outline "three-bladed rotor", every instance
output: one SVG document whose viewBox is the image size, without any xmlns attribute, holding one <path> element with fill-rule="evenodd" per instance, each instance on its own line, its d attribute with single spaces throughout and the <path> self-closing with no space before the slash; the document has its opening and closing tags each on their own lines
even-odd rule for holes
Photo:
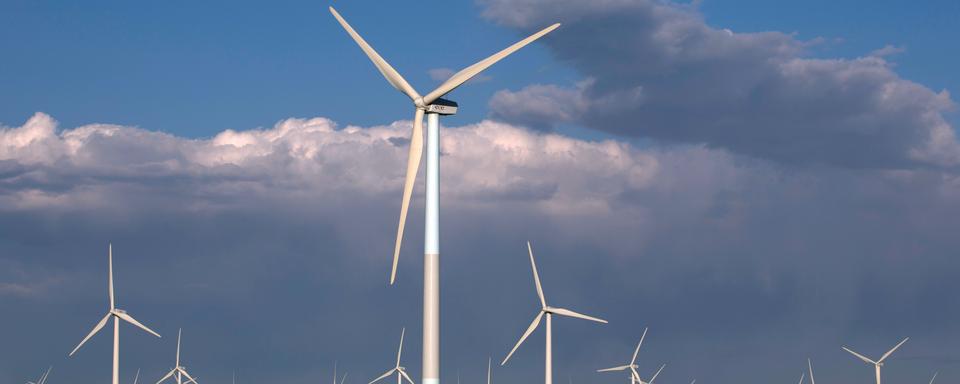
<svg viewBox="0 0 960 384">
<path fill-rule="evenodd" d="M 369 384 L 375 383 L 389 376 L 395 372 L 398 376 L 398 381 L 402 379 L 407 381 L 410 384 L 415 384 L 414 382 L 406 372 L 406 368 L 400 365 L 402 353 L 403 343 L 405 332 L 405 328 L 403 328 L 401 333 L 401 337 L 397 355 L 396 362 L 395 366 L 380 376 L 370 382 Z"/>
</svg>

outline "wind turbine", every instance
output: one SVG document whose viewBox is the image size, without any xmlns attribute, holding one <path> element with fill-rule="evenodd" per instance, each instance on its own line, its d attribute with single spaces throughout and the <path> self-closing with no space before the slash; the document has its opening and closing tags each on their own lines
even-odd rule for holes
<svg viewBox="0 0 960 384">
<path fill-rule="evenodd" d="M 110 244 L 108 250 L 108 263 L 109 283 L 108 283 L 110 307 L 108 312 L 103 318 L 93 329 L 77 346 L 68 356 L 72 356 L 87 341 L 95 334 L 102 329 L 110 318 L 113 318 L 114 331 L 113 350 L 112 384 L 119 384 L 119 328 L 120 320 L 126 321 L 159 338 L 161 336 L 139 322 L 122 309 L 116 308 L 114 290 L 112 260 L 112 244 Z"/>
<path fill-rule="evenodd" d="M 531 246 L 528 240 L 527 245 L 535 283 L 537 294 L 541 303 L 541 309 L 528 328 L 523 334 L 519 340 L 500 365 L 504 365 L 523 342 L 539 325 L 545 314 L 546 319 L 545 356 L 545 384 L 552 384 L 552 318 L 554 314 L 564 316 L 588 320 L 603 323 L 608 321 L 575 312 L 567 309 L 548 306 L 542 289 Z"/>
<path fill-rule="evenodd" d="M 333 380 L 333 384 L 338 384 L 337 382 L 338 378 L 337 371 L 337 362 L 335 359 L 334 371 Z M 348 374 L 346 372 L 340 380 L 340 384 L 343 384 Z"/>
<path fill-rule="evenodd" d="M 881 356 L 881 358 L 876 361 L 874 361 L 844 346 L 843 349 L 857 357 L 866 363 L 873 364 L 875 368 L 876 384 L 881 384 L 881 368 L 884 364 L 884 361 L 896 350 L 907 341 L 910 340 L 908 336 L 895 346 Z"/>
<path fill-rule="evenodd" d="M 415 110 L 398 226 L 390 278 L 391 285 L 395 282 L 399 255 L 409 205 L 423 150 L 423 131 L 422 120 L 425 114 L 427 118 L 427 151 L 424 260 L 423 352 L 423 384 L 438 384 L 440 379 L 439 301 L 439 115 L 451 115 L 457 112 L 457 103 L 441 98 L 500 60 L 557 28 L 560 24 L 554 24 L 456 73 L 432 91 L 422 96 L 348 24 L 334 8 L 330 7 L 330 11 L 340 24 L 364 52 L 390 84 L 412 100 Z"/>
<path fill-rule="evenodd" d="M 41 376 L 36 382 L 30 381 L 29 381 L 25 384 L 44 384 L 52 368 L 52 366 L 50 366 Z"/>
<path fill-rule="evenodd" d="M 634 384 L 639 377 L 639 375 L 636 370 L 637 366 L 636 361 L 638 353 L 646 334 L 647 334 L 648 328 L 645 328 L 643 332 L 640 340 L 634 352 L 630 361 L 627 365 L 618 366 L 604 369 L 597 370 L 597 372 L 609 372 L 629 370 L 630 372 L 630 383 Z"/>
<path fill-rule="evenodd" d="M 196 380 L 187 372 L 185 367 L 180 365 L 180 349 L 182 328 L 178 330 L 178 335 L 176 355 L 175 366 L 164 376 L 155 384 L 159 384 L 169 378 L 174 377 L 177 383 L 178 384 L 182 384 L 182 378 L 185 377 L 188 379 L 188 383 L 191 382 L 196 383 Z"/>
<path fill-rule="evenodd" d="M 405 332 L 405 328 L 402 330 L 400 342 L 395 366 L 379 377 L 370 382 L 369 384 L 372 384 L 387 377 L 396 372 L 397 376 L 397 383 L 401 384 L 403 379 L 407 380 L 411 384 L 415 384 L 406 372 L 405 367 L 400 366 L 400 362 L 402 351 L 403 341 Z"/>
</svg>

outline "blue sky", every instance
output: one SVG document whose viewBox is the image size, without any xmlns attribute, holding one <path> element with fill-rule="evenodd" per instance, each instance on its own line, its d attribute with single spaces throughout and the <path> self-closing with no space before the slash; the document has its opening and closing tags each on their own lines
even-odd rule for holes
<svg viewBox="0 0 960 384">
<path fill-rule="evenodd" d="M 119 123 L 194 137 L 207 137 L 225 129 L 245 129 L 268 126 L 285 117 L 328 116 L 344 124 L 380 124 L 410 117 L 404 98 L 386 85 L 359 51 L 326 13 L 326 4 L 308 1 L 248 2 L 172 2 L 148 5 L 117 1 L 72 2 L 12 0 L 0 4 L 0 52 L 4 52 L 4 69 L 0 75 L 0 122 L 17 125 L 38 110 L 55 115 L 66 127 L 99 122 Z M 954 68 L 960 67 L 960 43 L 949 37 L 960 35 L 959 4 L 949 1 L 912 2 L 892 1 L 871 3 L 820 1 L 788 2 L 744 1 L 733 2 L 703 1 L 700 5 L 708 24 L 741 32 L 776 30 L 796 33 L 803 41 L 822 37 L 828 41 L 813 50 L 815 54 L 837 57 L 858 57 L 889 44 L 907 49 L 893 58 L 900 73 L 931 88 L 955 91 L 960 87 Z M 427 76 L 427 69 L 444 67 L 458 69 L 516 40 L 521 35 L 480 18 L 479 6 L 468 2 L 425 2 L 414 5 L 393 2 L 355 1 L 334 3 L 365 37 L 422 92 L 438 83 Z M 537 44 L 489 70 L 493 80 L 464 87 L 451 96 L 462 104 L 460 116 L 450 119 L 450 124 L 473 122 L 487 116 L 487 101 L 494 91 L 535 83 L 565 82 L 577 77 L 575 70 L 550 59 L 550 53 Z M 417 20 L 419 27 L 403 28 L 407 20 Z"/>
<path fill-rule="evenodd" d="M 557 20 L 564 26 L 501 62 L 449 96 L 460 103 L 460 115 L 443 119 L 441 175 L 442 381 L 481 382 L 488 358 L 502 359 L 527 325 L 537 306 L 524 244 L 531 240 L 549 300 L 611 321 L 603 326 L 559 319 L 554 326 L 555 378 L 574 382 L 619 383 L 624 377 L 593 372 L 627 358 L 644 327 L 651 327 L 639 359 L 641 374 L 668 363 L 657 383 L 762 383 L 794 380 L 812 357 L 818 380 L 866 383 L 872 371 L 839 348 L 843 345 L 877 356 L 905 336 L 912 338 L 884 367 L 887 382 L 917 382 L 938 371 L 946 382 L 960 377 L 960 307 L 957 302 L 960 236 L 960 141 L 957 137 L 958 4 L 949 2 L 705 1 L 694 4 L 651 0 L 480 0 L 416 3 L 356 1 L 333 4 L 422 94 L 438 83 L 429 70 L 462 68 Z M 11 0 L 0 3 L 0 306 L 17 315 L 0 317 L 0 382 L 32 379 L 53 363 L 51 382 L 101 383 L 109 374 L 109 336 L 99 334 L 72 359 L 65 356 L 102 314 L 106 301 L 106 248 L 113 242 L 120 306 L 165 336 L 159 340 L 123 327 L 121 378 L 157 379 L 170 368 L 177 328 L 184 327 L 184 359 L 202 382 L 256 382 L 315 383 L 329 378 L 335 359 L 355 383 L 366 383 L 392 361 L 398 329 L 407 326 L 406 367 L 419 379 L 423 179 L 415 190 L 396 286 L 387 285 L 409 137 L 412 103 L 388 85 L 325 9 L 329 3 L 152 2 L 52 2 Z M 540 382 L 543 334 L 537 332 L 494 377 L 496 383 Z"/>
</svg>

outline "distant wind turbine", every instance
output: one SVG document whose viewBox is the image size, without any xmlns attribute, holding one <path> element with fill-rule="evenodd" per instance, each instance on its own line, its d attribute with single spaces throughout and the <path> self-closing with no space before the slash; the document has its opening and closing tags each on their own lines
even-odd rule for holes
<svg viewBox="0 0 960 384">
<path fill-rule="evenodd" d="M 136 320 L 125 311 L 115 307 L 115 300 L 112 261 L 112 243 L 108 248 L 108 268 L 109 280 L 108 284 L 110 307 L 108 312 L 103 318 L 93 329 L 76 347 L 68 356 L 71 356 L 88 340 L 105 326 L 108 320 L 112 317 L 114 326 L 112 378 L 112 384 L 119 384 L 119 328 L 120 320 L 123 320 L 138 327 L 147 332 L 154 335 L 159 338 L 159 334 L 148 328 Z"/>
<path fill-rule="evenodd" d="M 908 336 L 895 346 L 881 356 L 881 358 L 876 361 L 874 361 L 844 346 L 843 349 L 857 357 L 866 363 L 874 365 L 875 369 L 876 384 L 881 384 L 881 368 L 884 364 L 884 361 L 896 350 L 902 345 L 909 340 Z"/>
<path fill-rule="evenodd" d="M 183 384 L 182 378 L 185 377 L 188 379 L 188 383 L 192 382 L 196 384 L 196 379 L 194 378 L 187 372 L 185 367 L 180 365 L 180 357 L 181 335 L 182 329 L 178 329 L 178 334 L 176 355 L 175 366 L 155 384 L 159 384 L 173 376 L 178 384 Z"/>
<path fill-rule="evenodd" d="M 548 306 L 542 289 L 531 246 L 529 240 L 527 243 L 529 256 L 532 268 L 537 294 L 541 303 L 541 309 L 528 328 L 502 362 L 501 365 L 505 364 L 528 336 L 538 327 L 545 314 L 546 319 L 545 334 L 545 384 L 552 384 L 552 318 L 554 314 L 564 316 L 588 320 L 603 323 L 607 323 L 607 321 L 602 319 L 581 314 L 567 309 Z"/>
<path fill-rule="evenodd" d="M 30 381 L 27 382 L 27 384 L 44 384 L 52 368 L 52 366 L 50 366 L 41 376 L 36 382 Z"/>
<path fill-rule="evenodd" d="M 637 367 L 636 362 L 639 350 L 644 340 L 648 330 L 648 328 L 645 328 L 642 334 L 640 341 L 636 347 L 631 359 L 629 363 L 625 365 L 608 368 L 597 370 L 597 372 L 611 372 L 629 370 L 630 372 L 630 383 L 633 384 L 639 379 L 639 375 L 636 370 Z"/>
<path fill-rule="evenodd" d="M 405 328 L 403 328 L 401 333 L 401 337 L 395 366 L 379 377 L 370 382 L 369 384 L 372 384 L 389 376 L 394 373 L 397 373 L 397 378 L 398 384 L 402 383 L 403 378 L 404 379 L 411 384 L 415 384 L 413 380 L 409 376 L 406 372 L 405 367 L 400 365 L 403 343 L 404 336 L 405 332 Z"/>
</svg>

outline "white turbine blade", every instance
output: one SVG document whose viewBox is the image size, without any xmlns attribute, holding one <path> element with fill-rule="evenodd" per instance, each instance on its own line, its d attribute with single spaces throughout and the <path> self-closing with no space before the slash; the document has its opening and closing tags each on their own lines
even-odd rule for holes
<svg viewBox="0 0 960 384">
<path fill-rule="evenodd" d="M 340 384 L 343 384 L 344 383 L 346 378 L 348 374 L 348 373 L 349 372 L 345 373 L 342 377 L 340 381 Z"/>
<path fill-rule="evenodd" d="M 382 375 L 375 379 L 369 383 L 367 384 L 372 384 L 389 376 L 395 371 L 396 371 L 396 368 L 393 368 L 391 369 Z"/>
<path fill-rule="evenodd" d="M 147 332 L 152 334 L 159 338 L 161 337 L 160 335 L 142 324 L 128 314 L 124 312 L 118 312 L 117 316 L 126 321 L 142 329 Z"/>
<path fill-rule="evenodd" d="M 491 384 L 491 371 L 492 361 L 492 357 L 488 357 L 488 361 L 487 380 L 487 384 Z"/>
<path fill-rule="evenodd" d="M 514 44 L 509 47 L 482 60 L 458 72 L 452 76 L 437 88 L 429 93 L 423 99 L 425 104 L 429 104 L 458 87 L 495 63 L 560 26 L 560 24 L 556 23 Z"/>
<path fill-rule="evenodd" d="M 648 327 L 645 327 L 645 328 L 642 335 L 640 340 L 633 354 L 631 359 L 630 364 L 635 364 L 638 354 L 640 348 L 644 340 L 648 330 Z"/>
<path fill-rule="evenodd" d="M 842 347 L 844 350 L 854 355 L 862 360 L 867 363 L 871 364 L 875 364 L 877 363 L 868 358 L 846 347 Z"/>
<path fill-rule="evenodd" d="M 44 384 L 49 375 L 50 372 L 52 368 L 52 366 L 50 366 L 42 376 L 39 381 L 38 384 Z"/>
<path fill-rule="evenodd" d="M 108 271 L 109 279 L 108 286 L 110 305 L 111 310 L 115 309 L 115 305 L 114 284 L 113 279 L 112 256 L 112 242 L 108 246 Z"/>
<path fill-rule="evenodd" d="M 380 72 L 393 87 L 405 94 L 413 100 L 417 100 L 421 97 L 406 80 L 388 63 L 346 22 L 335 9 L 331 6 L 329 10 L 341 25 L 360 47 Z"/>
<path fill-rule="evenodd" d="M 402 328 L 401 337 L 399 345 L 397 359 L 396 363 L 396 367 L 399 368 L 400 366 L 400 362 L 402 351 L 403 343 L 405 332 L 405 328 Z"/>
<path fill-rule="evenodd" d="M 93 329 L 75 348 L 68 356 L 71 356 L 89 339 L 101 329 L 103 328 L 111 316 L 109 312 Z"/>
<path fill-rule="evenodd" d="M 909 337 L 907 337 L 891 349 L 884 354 L 878 361 L 878 363 L 881 363 L 886 359 L 896 350 L 902 345 L 909 340 Z"/>
<path fill-rule="evenodd" d="M 138 382 L 139 375 L 140 371 L 139 367 L 136 373 L 135 378 L 135 379 L 133 384 L 137 384 Z"/>
<path fill-rule="evenodd" d="M 667 364 L 663 364 L 653 376 L 647 384 L 653 384 L 653 383 L 657 377 L 664 368 L 666 365 Z"/>
<path fill-rule="evenodd" d="M 929 384 L 933 384 L 938 374 L 938 372 L 935 372 L 935 373 L 931 379 L 930 378 Z"/>
<path fill-rule="evenodd" d="M 528 252 L 530 259 L 532 267 L 535 283 L 537 293 L 540 300 L 543 308 L 547 306 L 539 277 L 534 258 L 531 245 L 529 241 L 527 243 L 528 248 Z"/>
<path fill-rule="evenodd" d="M 400 369 L 402 370 L 398 370 L 404 379 L 406 379 L 409 384 L 416 384 L 408 375 L 405 371 L 405 370 Z"/>
<path fill-rule="evenodd" d="M 805 373 L 802 372 L 801 376 L 799 380 L 798 384 L 803 384 L 803 381 L 805 377 Z"/>
<path fill-rule="evenodd" d="M 597 370 L 597 372 L 603 372 L 622 371 L 631 368 L 631 365 L 622 365 L 624 366 L 620 366 L 602 369 Z"/>
<path fill-rule="evenodd" d="M 809 376 L 811 384 L 815 384 L 814 376 L 812 368 L 812 362 L 810 358 L 808 358 L 808 362 Z"/>
<path fill-rule="evenodd" d="M 586 315 L 562 308 L 556 308 L 550 307 L 548 310 L 553 313 L 559 315 L 576 318 L 598 322 L 603 323 L 607 323 L 607 321 L 602 319 L 597 318 Z"/>
<path fill-rule="evenodd" d="M 179 328 L 178 331 L 177 347 L 176 354 L 176 364 L 175 366 L 179 367 L 180 365 L 180 359 L 179 361 L 180 355 L 180 351 L 182 328 Z"/>
<path fill-rule="evenodd" d="M 179 369 L 180 372 L 189 379 L 188 383 L 191 382 L 195 383 L 193 384 L 198 384 L 196 380 L 185 370 L 183 369 Z"/>
<path fill-rule="evenodd" d="M 164 376 L 159 380 L 155 383 L 158 384 L 159 384 L 171 377 L 177 372 L 177 368 L 175 368 L 170 371 Z"/>
<path fill-rule="evenodd" d="M 416 109 L 413 124 L 413 130 L 410 141 L 407 168 L 404 185 L 401 209 L 395 246 L 395 251 L 393 259 L 390 280 L 391 286 L 395 281 L 399 256 L 402 242 L 405 223 L 414 186 L 423 151 L 423 129 L 422 122 L 424 111 L 420 108 Z"/>
<path fill-rule="evenodd" d="M 528 328 L 513 348 L 508 354 L 502 362 L 501 365 L 504 365 L 523 342 L 537 327 L 539 325 L 544 313 L 543 311 L 540 311 Z"/>
<path fill-rule="evenodd" d="M 639 373 L 636 371 L 635 366 L 631 365 L 629 368 L 631 373 L 631 377 L 638 383 L 643 383 L 643 382 L 640 378 Z"/>
</svg>

